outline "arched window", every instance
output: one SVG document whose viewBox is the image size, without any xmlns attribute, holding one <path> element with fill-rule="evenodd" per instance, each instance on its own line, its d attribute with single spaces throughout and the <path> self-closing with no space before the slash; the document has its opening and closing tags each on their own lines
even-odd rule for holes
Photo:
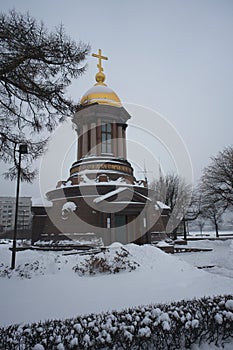
<svg viewBox="0 0 233 350">
<path fill-rule="evenodd" d="M 101 128 L 101 152 L 104 153 L 108 153 L 106 154 L 112 153 L 112 124 L 108 123 L 109 124 L 103 124 Z"/>
</svg>

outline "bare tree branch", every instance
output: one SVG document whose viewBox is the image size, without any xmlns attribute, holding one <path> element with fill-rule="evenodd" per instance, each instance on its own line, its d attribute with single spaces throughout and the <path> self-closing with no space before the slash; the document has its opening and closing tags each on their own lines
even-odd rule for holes
<svg viewBox="0 0 233 350">
<path fill-rule="evenodd" d="M 9 171 L 9 178 L 12 179 L 17 168 L 17 160 L 14 150 L 18 143 L 27 143 L 31 152 L 29 157 L 31 161 L 41 154 L 49 134 L 57 124 L 73 114 L 77 107 L 74 102 L 65 96 L 66 89 L 71 83 L 73 79 L 78 77 L 85 72 L 86 66 L 84 62 L 89 51 L 89 45 L 74 42 L 66 35 L 63 27 L 56 28 L 54 32 L 49 33 L 43 23 L 38 23 L 28 14 L 24 15 L 11 10 L 8 14 L 0 13 L 0 131 L 0 156 L 2 161 L 16 164 Z M 33 178 L 35 174 L 28 162 L 25 166 L 25 179 L 30 177 L 30 171 Z M 33 141 L 29 135 L 34 133 L 42 135 L 40 140 L 33 134 Z"/>
</svg>

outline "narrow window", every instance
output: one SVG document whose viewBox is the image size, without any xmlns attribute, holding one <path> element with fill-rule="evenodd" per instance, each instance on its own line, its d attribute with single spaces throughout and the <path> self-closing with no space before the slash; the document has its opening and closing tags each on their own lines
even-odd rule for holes
<svg viewBox="0 0 233 350">
<path fill-rule="evenodd" d="M 111 228 L 111 218 L 109 217 L 107 217 L 107 228 Z"/>
<path fill-rule="evenodd" d="M 101 152 L 104 153 L 112 153 L 112 124 L 103 124 L 101 128 Z"/>
</svg>

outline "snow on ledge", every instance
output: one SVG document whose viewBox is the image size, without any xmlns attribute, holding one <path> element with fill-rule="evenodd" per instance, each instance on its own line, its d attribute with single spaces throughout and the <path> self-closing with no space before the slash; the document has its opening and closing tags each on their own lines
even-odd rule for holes
<svg viewBox="0 0 233 350">
<path fill-rule="evenodd" d="M 172 209 L 164 203 L 160 201 L 156 201 L 157 206 L 161 209 L 170 209 L 168 210 Z"/>
<path fill-rule="evenodd" d="M 98 197 L 93 200 L 94 203 L 98 203 L 108 198 L 113 196 L 114 195 L 122 192 L 128 189 L 126 188 L 128 187 L 119 187 L 119 188 L 113 191 L 107 193 Z"/>
</svg>

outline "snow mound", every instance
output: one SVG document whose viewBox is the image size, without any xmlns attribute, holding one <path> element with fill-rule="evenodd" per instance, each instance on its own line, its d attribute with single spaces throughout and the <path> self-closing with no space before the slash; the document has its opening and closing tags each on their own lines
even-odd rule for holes
<svg viewBox="0 0 233 350">
<path fill-rule="evenodd" d="M 124 246 L 122 243 L 118 242 L 113 242 L 110 246 L 109 244 L 109 248 L 116 248 Z"/>
<path fill-rule="evenodd" d="M 8 325 L 13 323 L 30 322 L 55 318 L 66 318 L 86 314 L 112 310 L 118 310 L 145 304 L 160 303 L 203 296 L 232 293 L 232 278 L 227 277 L 201 270 L 182 260 L 178 254 L 170 255 L 155 247 L 150 245 L 139 246 L 134 244 L 122 245 L 117 242 L 107 248 L 109 256 L 114 256 L 114 252 L 120 249 L 127 251 L 127 258 L 129 262 L 141 265 L 129 273 L 126 269 L 123 273 L 111 273 L 91 275 L 83 277 L 73 271 L 74 266 L 88 258 L 88 254 L 83 256 L 75 253 L 70 254 L 66 252 L 55 252 L 28 250 L 17 252 L 16 257 L 16 269 L 12 272 L 10 277 L 0 277 L 0 288 L 1 292 L 0 305 L 0 325 Z M 219 257 L 224 265 L 230 268 L 229 262 L 222 259 L 224 247 L 224 254 L 230 257 L 230 243 L 222 244 L 211 242 L 215 245 L 214 258 Z M 1 264 L 9 267 L 11 259 L 10 244 L 0 244 Z M 233 301 L 229 300 L 226 306 L 231 314 Z M 203 251 L 202 257 L 213 256 Z M 168 328 L 167 322 L 163 327 Z M 113 263 L 113 270 L 117 265 Z M 193 252 L 189 256 L 195 256 Z M 188 256 L 189 252 L 183 255 Z M 143 328 L 147 327 L 146 323 Z"/>
</svg>

